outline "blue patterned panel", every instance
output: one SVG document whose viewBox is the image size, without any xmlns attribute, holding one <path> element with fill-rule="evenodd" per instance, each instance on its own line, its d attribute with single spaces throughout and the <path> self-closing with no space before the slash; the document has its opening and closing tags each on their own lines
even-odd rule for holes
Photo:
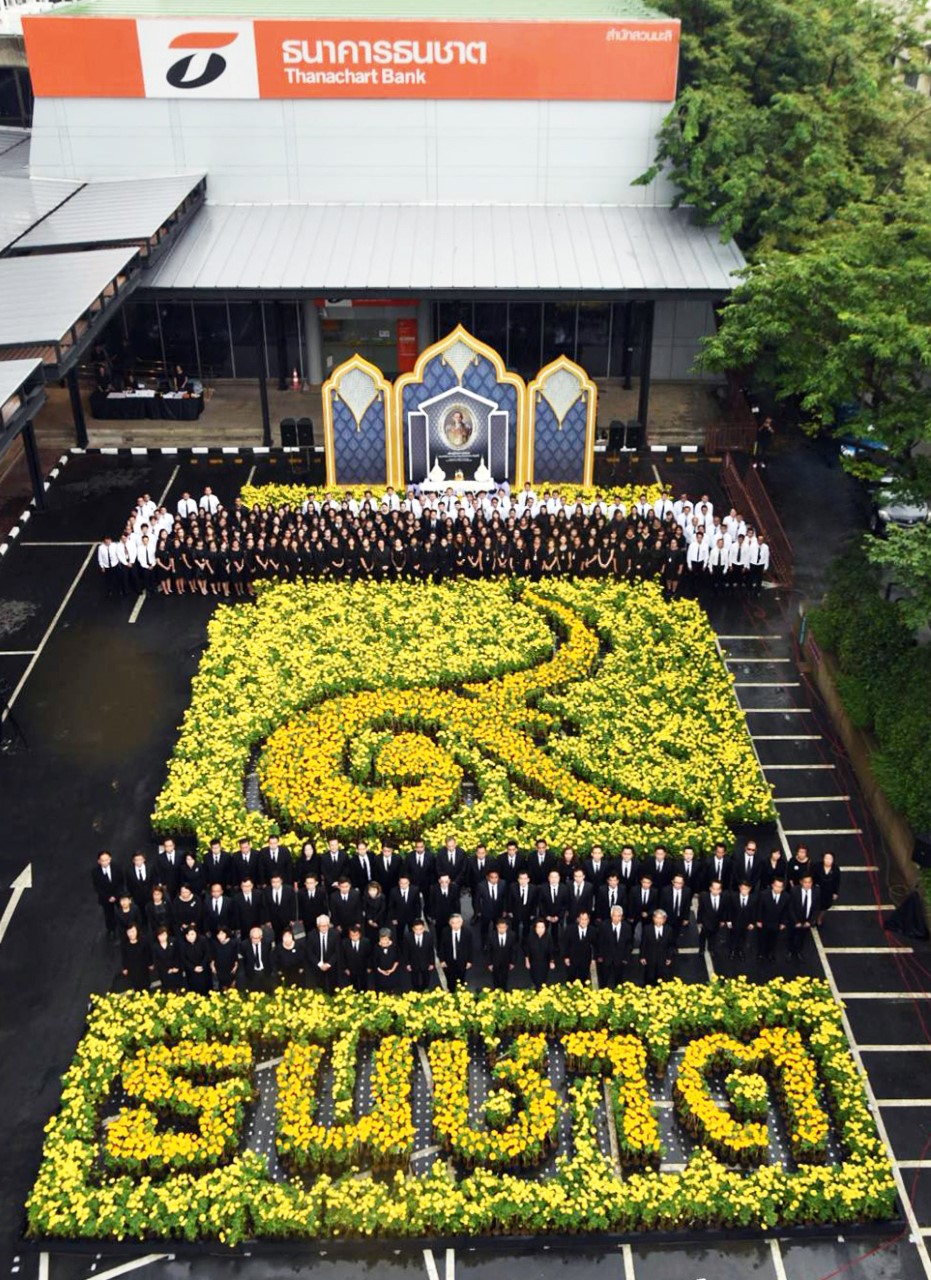
<svg viewBox="0 0 931 1280">
<path fill-rule="evenodd" d="M 499 383 L 494 366 L 486 357 L 479 356 L 476 363 L 470 365 L 466 371 L 463 380 L 463 385 L 470 390 L 496 402 L 499 408 L 507 410 L 509 415 L 508 452 L 508 475 L 512 485 L 514 480 L 518 420 L 517 415 L 517 389 L 508 383 Z"/>
<path fill-rule="evenodd" d="M 549 481 L 582 484 L 584 475 L 587 411 L 586 403 L 580 398 L 567 413 L 561 431 L 553 410 L 545 400 L 541 399 L 537 402 L 534 442 L 534 483 Z"/>
<path fill-rule="evenodd" d="M 407 415 L 409 410 L 418 408 L 422 401 L 433 397 L 459 385 L 453 369 L 443 363 L 442 355 L 438 354 L 426 364 L 422 382 L 409 384 L 403 389 L 403 402 L 404 424 L 406 431 Z"/>
<path fill-rule="evenodd" d="M 387 477 L 384 401 L 380 394 L 364 414 L 359 431 L 350 409 L 339 399 L 332 400 L 336 482 L 341 485 L 362 483 L 385 484 Z"/>
</svg>

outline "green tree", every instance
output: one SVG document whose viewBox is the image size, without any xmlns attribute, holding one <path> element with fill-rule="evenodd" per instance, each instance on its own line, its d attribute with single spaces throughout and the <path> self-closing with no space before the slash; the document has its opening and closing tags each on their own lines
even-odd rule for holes
<svg viewBox="0 0 931 1280">
<path fill-rule="evenodd" d="M 897 601 L 898 611 L 907 625 L 916 630 L 931 623 L 931 526 L 927 525 L 911 529 L 889 528 L 887 538 L 867 542 L 867 554 L 871 563 L 884 569 L 891 577 L 895 585 L 908 593 Z M 927 716 L 927 704 L 923 710 Z"/>
</svg>

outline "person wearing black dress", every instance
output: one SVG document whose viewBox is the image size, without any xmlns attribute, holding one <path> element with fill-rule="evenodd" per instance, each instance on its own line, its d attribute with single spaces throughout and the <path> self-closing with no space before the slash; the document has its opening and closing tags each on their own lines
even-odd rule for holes
<svg viewBox="0 0 931 1280">
<path fill-rule="evenodd" d="M 530 973 L 535 989 L 539 990 L 550 981 L 555 968 L 554 949 L 552 940 L 545 919 L 536 919 L 525 943 L 525 964 Z"/>
<path fill-rule="evenodd" d="M 302 941 L 295 940 L 293 933 L 290 929 L 284 929 L 277 951 L 278 968 L 281 985 L 295 987 L 303 986 L 305 978 L 306 958 L 304 946 Z"/>
<path fill-rule="evenodd" d="M 146 921 L 148 929 L 148 934 L 151 939 L 156 939 L 160 930 L 164 929 L 170 932 L 171 924 L 171 918 L 170 907 L 163 888 L 157 884 L 152 887 L 151 900 L 146 906 Z"/>
<path fill-rule="evenodd" d="M 372 949 L 371 959 L 372 969 L 372 984 L 374 991 L 382 993 L 392 993 L 398 991 L 400 980 L 400 957 L 390 929 L 384 928 L 379 931 L 376 945 Z"/>
<path fill-rule="evenodd" d="M 156 933 L 155 942 L 152 952 L 152 960 L 155 972 L 160 982 L 162 991 L 180 991 L 183 986 L 183 968 L 177 942 L 170 935 L 167 926 L 160 926 Z"/>
<path fill-rule="evenodd" d="M 387 900 L 379 883 L 373 880 L 368 885 L 362 901 L 363 917 L 366 937 L 374 950 L 378 942 L 379 936 L 385 925 L 387 912 Z"/>
<path fill-rule="evenodd" d="M 172 585 L 175 574 L 174 562 L 169 546 L 167 532 L 163 532 L 159 537 L 155 560 L 156 592 L 165 595 L 174 594 Z"/>
<path fill-rule="evenodd" d="M 121 940 L 121 970 L 129 989 L 139 992 L 148 990 L 151 978 L 152 960 L 149 945 L 136 924 L 131 924 Z"/>
<path fill-rule="evenodd" d="M 209 951 L 206 938 L 198 933 L 195 928 L 191 927 L 184 933 L 180 943 L 180 951 L 184 972 L 185 987 L 190 993 L 207 994 L 212 990 L 212 977 Z"/>
<path fill-rule="evenodd" d="M 239 960 L 239 950 L 237 944 L 225 927 L 221 926 L 209 940 L 210 970 L 217 983 L 218 989 L 222 991 L 231 989 L 235 983 Z"/>
<path fill-rule="evenodd" d="M 833 852 L 827 850 L 821 859 L 815 866 L 813 873 L 814 884 L 819 889 L 819 910 L 816 923 L 820 926 L 826 913 L 839 896 L 841 873 Z"/>
</svg>

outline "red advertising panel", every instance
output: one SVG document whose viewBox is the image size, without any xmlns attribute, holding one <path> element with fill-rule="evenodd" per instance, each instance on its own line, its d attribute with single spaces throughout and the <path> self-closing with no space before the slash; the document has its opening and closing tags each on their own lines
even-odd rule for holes
<svg viewBox="0 0 931 1280">
<path fill-rule="evenodd" d="M 396 323 L 397 363 L 399 373 L 413 372 L 418 354 L 418 328 L 416 318 L 399 318 Z"/>
</svg>

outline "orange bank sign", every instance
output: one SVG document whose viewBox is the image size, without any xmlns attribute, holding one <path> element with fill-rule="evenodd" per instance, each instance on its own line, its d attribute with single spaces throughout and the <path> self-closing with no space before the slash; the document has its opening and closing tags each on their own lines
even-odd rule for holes
<svg viewBox="0 0 931 1280">
<path fill-rule="evenodd" d="M 149 19 L 56 16 L 52 13 L 23 19 L 33 89 L 39 97 L 211 98 L 216 99 L 375 98 L 671 101 L 675 96 L 680 23 L 671 20 L 598 22 L 273 20 Z"/>
</svg>

